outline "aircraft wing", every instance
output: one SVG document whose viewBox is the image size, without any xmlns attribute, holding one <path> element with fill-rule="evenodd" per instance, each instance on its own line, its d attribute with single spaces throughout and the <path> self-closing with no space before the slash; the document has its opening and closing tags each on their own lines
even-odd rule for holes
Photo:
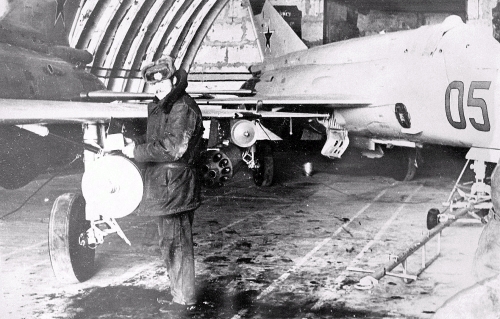
<svg viewBox="0 0 500 319">
<path fill-rule="evenodd" d="M 138 100 L 152 100 L 156 94 L 144 92 L 142 93 L 128 92 L 121 92 L 105 90 L 99 90 L 97 91 L 84 92 L 80 93 L 80 98 L 86 101 L 91 101 L 108 102 L 115 101 Z M 201 98 L 205 97 L 209 98 L 213 98 L 214 95 L 225 95 L 246 96 L 250 96 L 256 93 L 252 90 L 243 89 L 233 90 L 189 90 L 188 88 L 187 93 L 194 98 Z"/>
<path fill-rule="evenodd" d="M 317 95 L 279 96 L 255 95 L 250 97 L 224 98 L 202 99 L 197 99 L 198 105 L 259 105 L 286 106 L 315 105 L 330 108 L 342 108 L 365 107 L 370 106 L 371 102 L 362 98 L 344 95 L 323 95 L 319 96 Z"/>
<path fill-rule="evenodd" d="M 107 103 L 85 102 L 40 100 L 0 99 L 0 124 L 14 125 L 21 124 L 44 124 L 67 123 L 104 122 L 108 121 L 112 118 L 147 118 L 147 105 L 143 103 Z M 200 105 L 202 112 L 204 118 L 245 118 L 249 119 L 266 118 L 288 118 L 292 117 L 313 118 L 328 117 L 327 113 L 304 113 L 263 111 L 259 112 L 234 109 L 225 109 Z"/>
<path fill-rule="evenodd" d="M 90 122 L 107 121 L 111 118 L 143 118 L 147 117 L 147 107 L 145 104 L 123 103 L 104 103 L 63 101 L 41 100 L 5 99 L 0 99 L 0 124 L 43 124 L 66 123 L 81 123 Z"/>
<path fill-rule="evenodd" d="M 261 104 L 278 106 L 297 105 L 316 105 L 336 108 L 341 107 L 363 107 L 371 105 L 371 102 L 359 97 L 339 94 L 333 95 L 310 95 L 284 96 L 280 95 L 272 96 L 255 94 L 253 90 L 238 89 L 240 90 L 209 90 L 187 91 L 196 100 L 199 105 L 232 105 L 236 106 L 241 105 L 254 105 Z M 80 97 L 85 100 L 92 101 L 115 101 L 138 100 L 150 100 L 154 97 L 153 93 L 116 92 L 112 91 L 100 90 L 102 91 L 81 92 Z M 226 97 L 233 94 L 236 97 Z M 227 96 L 222 98 L 214 96 Z"/>
</svg>

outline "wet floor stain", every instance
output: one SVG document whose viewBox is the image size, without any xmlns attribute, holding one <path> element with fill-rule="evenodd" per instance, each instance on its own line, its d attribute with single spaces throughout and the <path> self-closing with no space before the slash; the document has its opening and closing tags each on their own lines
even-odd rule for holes
<svg viewBox="0 0 500 319">
<path fill-rule="evenodd" d="M 72 302 L 69 306 L 68 313 L 74 313 L 74 319 L 121 318 L 159 318 L 159 305 L 155 299 L 163 294 L 157 290 L 131 286 L 109 286 L 111 287 L 97 288 L 90 289 L 72 298 Z"/>
<path fill-rule="evenodd" d="M 204 262 L 209 263 L 224 262 L 229 261 L 229 258 L 225 256 L 210 256 L 206 258 L 205 257 Z"/>
<path fill-rule="evenodd" d="M 159 311 L 161 305 L 157 303 L 157 298 L 165 294 L 161 291 L 134 286 L 113 286 L 89 289 L 71 298 L 71 303 L 68 305 L 65 318 L 82 319 L 127 318 L 143 319 L 168 318 L 231 318 L 240 312 L 242 318 L 266 318 L 270 319 L 303 318 L 313 319 L 320 318 L 390 318 L 391 314 L 349 309 L 342 306 L 325 306 L 318 310 L 312 310 L 315 300 L 291 292 L 278 294 L 265 300 L 256 300 L 260 293 L 258 290 L 227 291 L 224 287 L 227 282 L 238 278 L 221 278 L 221 280 L 213 280 L 204 282 L 198 293 L 199 302 L 195 311 L 190 313 L 183 313 L 179 312 L 169 317 Z"/>
</svg>

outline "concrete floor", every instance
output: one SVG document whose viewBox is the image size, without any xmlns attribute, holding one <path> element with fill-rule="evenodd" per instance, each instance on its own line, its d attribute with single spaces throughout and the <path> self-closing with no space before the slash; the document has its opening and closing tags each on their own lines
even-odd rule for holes
<svg viewBox="0 0 500 319">
<path fill-rule="evenodd" d="M 351 267 L 375 270 L 419 238 L 426 229 L 425 224 L 427 212 L 432 207 L 441 208 L 464 164 L 463 151 L 437 147 L 424 150 L 425 162 L 413 182 L 398 182 L 388 175 L 394 170 L 395 162 L 388 159 L 376 160 L 362 159 L 357 152 L 349 152 L 340 160 L 333 161 L 322 157 L 316 148 L 280 151 L 276 153 L 276 183 L 267 189 L 253 186 L 248 172 L 239 172 L 231 182 L 221 189 L 203 189 L 203 206 L 196 213 L 194 229 L 197 289 L 202 310 L 191 317 L 200 318 L 428 318 L 453 294 L 474 283 L 471 273 L 472 259 L 482 227 L 479 223 L 456 223 L 444 231 L 441 239 L 442 256 L 421 275 L 418 280 L 408 284 L 396 277 L 385 277 L 371 290 L 358 290 L 353 287 L 365 274 L 346 270 Z M 81 173 L 75 172 L 56 177 L 32 195 L 50 176 L 42 177 L 17 191 L 1 190 L 0 216 L 9 215 L 0 220 L 0 318 L 163 318 L 155 299 L 169 289 L 169 282 L 159 256 L 156 220 L 131 215 L 117 221 L 133 244 L 129 247 L 114 233 L 96 251 L 96 274 L 84 283 L 68 285 L 57 282 L 50 265 L 47 243 L 48 221 L 52 203 L 59 194 L 78 190 Z M 303 176 L 302 164 L 312 161 L 315 172 L 312 176 Z M 409 258 L 409 271 L 419 269 L 420 253 Z"/>
</svg>

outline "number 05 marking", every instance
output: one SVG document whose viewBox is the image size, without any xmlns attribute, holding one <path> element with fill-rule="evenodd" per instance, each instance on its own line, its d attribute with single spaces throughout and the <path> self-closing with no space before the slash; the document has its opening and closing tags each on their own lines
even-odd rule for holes
<svg viewBox="0 0 500 319">
<path fill-rule="evenodd" d="M 460 81 L 453 81 L 447 86 L 445 97 L 445 110 L 448 121 L 455 129 L 466 129 L 466 121 L 464 113 L 464 83 Z M 470 123 L 476 130 L 485 132 L 490 131 L 490 124 L 486 101 L 481 98 L 474 98 L 474 90 L 489 90 L 492 81 L 472 81 L 469 88 L 467 102 L 467 107 L 480 107 L 482 114 L 482 123 L 478 123 L 475 118 L 469 118 Z M 458 107 L 459 121 L 454 121 L 451 115 L 451 111 L 450 98 L 452 90 L 458 90 Z"/>
</svg>

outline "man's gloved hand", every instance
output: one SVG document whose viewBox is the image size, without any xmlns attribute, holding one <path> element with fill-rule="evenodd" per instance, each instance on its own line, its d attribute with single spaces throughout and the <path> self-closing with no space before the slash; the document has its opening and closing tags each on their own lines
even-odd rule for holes
<svg viewBox="0 0 500 319">
<path fill-rule="evenodd" d="M 134 152 L 135 144 L 131 139 L 124 137 L 125 147 L 122 149 L 122 153 L 129 158 L 134 158 Z"/>
</svg>

